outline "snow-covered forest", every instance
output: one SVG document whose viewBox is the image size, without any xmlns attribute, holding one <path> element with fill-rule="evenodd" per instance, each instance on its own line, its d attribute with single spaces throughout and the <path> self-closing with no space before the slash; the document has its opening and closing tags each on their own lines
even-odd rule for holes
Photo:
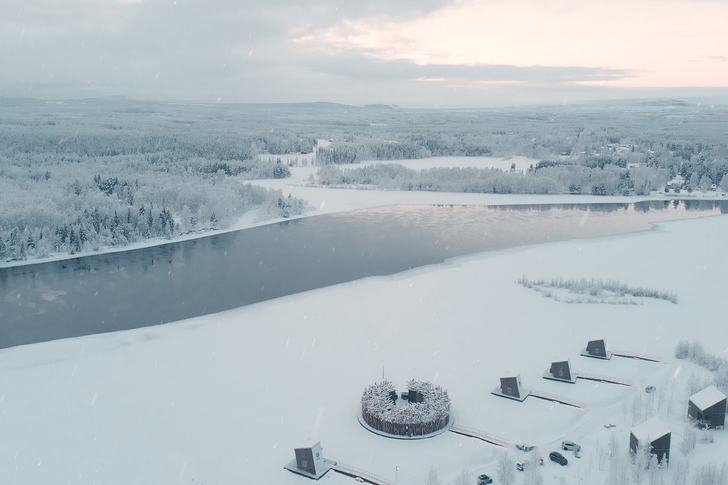
<svg viewBox="0 0 728 485">
<path fill-rule="evenodd" d="M 31 259 L 55 253 L 75 253 L 212 229 L 225 229 L 253 210 L 257 221 L 292 216 L 311 210 L 306 202 L 283 192 L 259 187 L 253 180 L 289 177 L 289 166 L 313 160 L 322 167 L 313 183 L 326 186 L 365 185 L 388 189 L 462 192 L 618 195 L 646 195 L 680 176 L 682 181 L 671 190 L 728 190 L 728 147 L 719 126 L 728 113 L 725 107 L 708 107 L 679 102 L 454 111 L 397 109 L 385 106 L 357 107 L 331 104 L 251 105 L 185 105 L 112 99 L 52 103 L 25 99 L 0 99 L 0 261 Z M 364 161 L 483 155 L 503 157 L 526 156 L 540 161 L 524 172 L 493 169 L 435 168 L 419 171 L 389 164 L 347 168 L 336 166 Z"/>
<path fill-rule="evenodd" d="M 233 129 L 221 112 L 209 119 L 210 112 L 162 105 L 104 101 L 75 102 L 71 105 L 5 100 L 0 121 L 0 260 L 20 260 L 58 253 L 73 253 L 157 238 L 165 238 L 196 231 L 229 227 L 244 213 L 254 210 L 258 219 L 292 216 L 308 210 L 305 202 L 249 183 L 254 179 L 287 177 L 289 168 L 279 161 L 260 160 L 254 155 L 266 151 L 280 152 L 312 150 L 313 140 L 299 138 L 290 133 L 266 133 Z"/>
<path fill-rule="evenodd" d="M 728 147 L 721 133 L 720 118 L 726 115 L 726 107 L 703 107 L 680 102 L 665 102 L 607 106 L 555 107 L 551 108 L 453 112 L 442 113 L 442 124 L 426 123 L 424 113 L 419 113 L 409 130 L 387 126 L 394 131 L 383 142 L 365 134 L 353 135 L 318 152 L 317 159 L 321 164 L 349 164 L 372 159 L 383 160 L 417 158 L 436 156 L 474 156 L 490 155 L 504 157 L 518 155 L 540 160 L 524 173 L 514 170 L 446 168 L 413 170 L 394 164 L 352 168 L 324 166 L 315 182 L 325 186 L 375 186 L 387 189 L 495 193 L 545 194 L 561 193 L 603 195 L 649 195 L 651 191 L 664 189 L 667 183 L 678 177 L 680 181 L 672 190 L 698 191 L 728 190 Z"/>
</svg>

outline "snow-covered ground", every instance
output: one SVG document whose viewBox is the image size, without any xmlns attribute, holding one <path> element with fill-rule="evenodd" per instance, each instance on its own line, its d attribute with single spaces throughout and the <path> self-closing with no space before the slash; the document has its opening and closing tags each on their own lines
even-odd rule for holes
<svg viewBox="0 0 728 485">
<path fill-rule="evenodd" d="M 374 435 L 360 425 L 356 417 L 363 388 L 385 375 L 401 389 L 410 378 L 435 381 L 450 393 L 455 423 L 498 435 L 514 443 L 531 443 L 544 458 L 565 438 L 583 445 L 582 458 L 563 468 L 547 460 L 541 471 L 546 484 L 604 483 L 610 470 L 606 450 L 610 435 L 615 434 L 626 457 L 630 426 L 656 413 L 673 429 L 673 456 L 679 458 L 687 399 L 686 383 L 691 373 L 705 371 L 673 358 L 675 344 L 681 339 L 702 338 L 708 350 L 723 356 L 728 340 L 726 288 L 728 216 L 661 223 L 654 231 L 525 247 L 470 256 L 388 277 L 371 278 L 158 327 L 30 345 L 0 351 L 0 484 L 125 484 L 196 483 L 306 484 L 308 480 L 284 470 L 296 447 L 320 439 L 326 457 L 385 477 L 401 484 L 422 484 L 431 465 L 445 483 L 452 483 L 461 472 L 495 474 L 501 449 L 451 433 L 420 441 L 398 441 Z M 531 278 L 604 278 L 678 293 L 679 304 L 647 299 L 643 305 L 571 305 L 550 300 L 515 282 L 523 274 Z M 519 403 L 490 395 L 500 377 L 521 373 L 524 387 L 558 394 L 587 403 L 588 409 L 580 410 L 531 398 Z M 574 370 L 632 379 L 634 388 L 580 381 L 573 385 L 544 380 L 541 376 L 552 361 L 569 359 Z M 588 340 L 605 338 L 609 348 L 661 356 L 663 364 L 615 358 L 604 362 L 578 356 Z M 715 444 L 700 444 L 691 455 L 693 471 L 703 462 L 723 463 L 728 447 L 726 432 L 715 432 Z M 352 479 L 330 472 L 320 482 L 332 485 L 354 483 Z M 646 384 L 658 387 L 654 394 L 644 394 Z M 514 460 L 527 455 L 511 449 Z"/>
<path fill-rule="evenodd" d="M 369 161 L 350 167 L 367 166 L 377 164 L 396 163 L 404 166 L 409 169 L 418 170 L 437 168 L 461 168 L 465 167 L 483 169 L 497 169 L 505 171 L 509 171 L 514 164 L 516 172 L 526 172 L 531 165 L 535 165 L 540 161 L 522 156 L 498 157 L 484 157 L 478 156 L 474 157 L 456 156 L 449 157 L 434 157 L 421 159 Z"/>
<path fill-rule="evenodd" d="M 367 432 L 356 419 L 362 391 L 385 374 L 401 391 L 411 378 L 434 381 L 450 393 L 454 423 L 498 435 L 514 443 L 531 443 L 547 461 L 540 470 L 546 484 L 604 483 L 609 473 L 607 442 L 615 434 L 626 458 L 630 427 L 656 413 L 673 429 L 673 456 L 679 460 L 690 374 L 708 375 L 704 369 L 672 358 L 679 339 L 703 339 L 709 351 L 724 356 L 727 344 L 725 279 L 728 274 L 728 215 L 658 224 L 654 231 L 525 247 L 474 255 L 387 277 L 370 278 L 167 325 L 0 350 L 0 484 L 229 484 L 306 484 L 308 480 L 282 469 L 294 456 L 292 448 L 321 440 L 326 458 L 358 467 L 402 484 L 421 484 L 433 466 L 444 483 L 453 483 L 461 472 L 495 474 L 503 450 L 450 432 L 421 442 L 392 440 Z M 314 203 L 318 214 L 397 204 L 487 204 L 634 201 L 629 198 L 392 192 L 320 189 L 302 185 L 316 167 L 293 167 L 293 179 L 260 182 Z M 516 283 L 523 274 L 532 279 L 559 277 L 616 279 L 630 285 L 677 292 L 679 304 L 646 299 L 643 305 L 571 305 L 554 301 Z M 587 403 L 586 411 L 529 398 L 521 404 L 490 395 L 499 378 L 520 373 L 526 388 L 549 392 Z M 551 361 L 570 359 L 574 371 L 615 376 L 635 382 L 633 388 L 583 381 L 571 385 L 542 379 Z M 578 356 L 587 341 L 605 337 L 608 348 L 657 355 L 665 361 L 660 364 L 615 358 L 604 362 Z M 728 447 L 726 432 L 715 432 L 715 444 L 700 444 L 690 456 L 693 471 L 702 463 L 723 463 Z M 564 438 L 583 445 L 582 458 L 562 468 L 546 459 Z M 352 479 L 330 472 L 319 482 L 333 485 L 355 483 Z M 249 227 L 258 223 L 250 216 L 237 227 Z M 510 448 L 514 461 L 528 456 Z M 648 395 L 642 390 L 652 384 L 658 391 Z"/>
</svg>

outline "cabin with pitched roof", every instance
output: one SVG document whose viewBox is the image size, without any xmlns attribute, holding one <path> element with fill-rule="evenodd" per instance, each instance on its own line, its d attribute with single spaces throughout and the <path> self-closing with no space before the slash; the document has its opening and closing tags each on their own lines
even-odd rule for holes
<svg viewBox="0 0 728 485">
<path fill-rule="evenodd" d="M 519 373 L 517 376 L 511 377 L 504 377 L 500 378 L 500 386 L 495 388 L 492 392 L 492 394 L 519 401 L 524 401 L 529 394 L 529 392 L 524 389 L 521 383 L 521 377 Z"/>
<path fill-rule="evenodd" d="M 716 429 L 723 429 L 725 423 L 726 405 L 727 399 L 725 394 L 712 385 L 690 396 L 688 406 L 687 413 L 689 417 L 696 421 L 699 426 Z"/>
<path fill-rule="evenodd" d="M 575 383 L 577 379 L 577 375 L 571 370 L 570 360 L 553 362 L 552 362 L 550 367 L 543 377 L 547 379 L 571 383 Z"/>
<path fill-rule="evenodd" d="M 636 454 L 640 446 L 650 446 L 650 453 L 657 456 L 658 462 L 665 460 L 669 463 L 669 458 L 671 439 L 671 431 L 664 422 L 662 422 L 658 417 L 654 417 L 649 420 L 644 422 L 631 430 L 630 435 L 630 451 L 634 454 Z"/>
<path fill-rule="evenodd" d="M 581 355 L 584 356 L 608 360 L 612 358 L 612 353 L 606 349 L 606 345 L 604 339 L 595 340 L 589 341 L 586 347 L 582 352 Z"/>
</svg>

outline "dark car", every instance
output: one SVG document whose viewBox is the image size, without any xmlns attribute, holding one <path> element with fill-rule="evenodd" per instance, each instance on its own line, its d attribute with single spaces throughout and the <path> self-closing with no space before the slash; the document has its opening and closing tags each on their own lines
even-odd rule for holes
<svg viewBox="0 0 728 485">
<path fill-rule="evenodd" d="M 549 455 L 550 460 L 555 462 L 561 465 L 562 466 L 566 466 L 568 463 L 568 461 L 561 453 L 557 452 L 551 452 Z"/>
<path fill-rule="evenodd" d="M 493 482 L 492 478 L 487 475 L 483 474 L 477 477 L 477 484 L 480 485 L 485 485 L 492 484 Z"/>
</svg>

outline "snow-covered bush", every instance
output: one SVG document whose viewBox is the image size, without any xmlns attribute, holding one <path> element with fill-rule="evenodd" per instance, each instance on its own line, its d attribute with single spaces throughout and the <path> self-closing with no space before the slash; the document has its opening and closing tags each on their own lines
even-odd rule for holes
<svg viewBox="0 0 728 485">
<path fill-rule="evenodd" d="M 636 302 L 627 297 L 636 297 L 662 299 L 677 304 L 678 299 L 676 293 L 641 287 L 631 287 L 616 280 L 588 279 L 565 279 L 561 278 L 548 280 L 544 279 L 530 281 L 525 275 L 518 279 L 517 283 L 540 292 L 546 296 L 556 299 L 557 294 L 547 289 L 550 288 L 560 289 L 572 294 L 579 295 L 581 297 L 560 298 L 560 301 L 571 303 L 603 303 L 626 304 L 636 304 Z"/>
<path fill-rule="evenodd" d="M 686 340 L 682 340 L 676 345 L 675 356 L 677 358 L 687 360 L 697 364 L 709 370 L 718 374 L 716 380 L 722 384 L 725 390 L 725 385 L 728 380 L 728 361 L 720 357 L 711 354 L 705 350 L 703 341 L 695 340 L 691 342 Z M 721 387 L 716 384 L 717 387 Z"/>
</svg>

